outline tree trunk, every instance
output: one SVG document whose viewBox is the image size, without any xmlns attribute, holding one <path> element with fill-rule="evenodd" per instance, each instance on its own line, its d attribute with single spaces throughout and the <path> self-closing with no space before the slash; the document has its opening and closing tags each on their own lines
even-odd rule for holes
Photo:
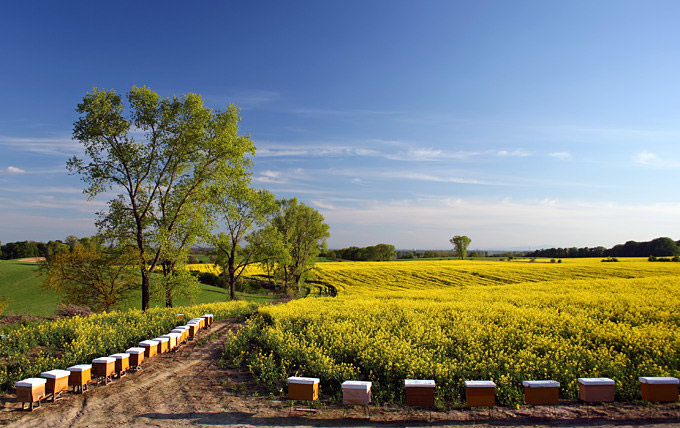
<svg viewBox="0 0 680 428">
<path fill-rule="evenodd" d="M 173 307 L 173 300 L 172 291 L 169 286 L 168 288 L 166 285 L 166 307 L 171 308 Z"/>
<path fill-rule="evenodd" d="M 142 310 L 145 311 L 150 308 L 150 277 L 151 273 L 143 267 L 141 270 L 142 280 Z"/>
<path fill-rule="evenodd" d="M 236 280 L 235 275 L 235 270 L 230 260 L 229 273 L 230 294 L 230 296 L 231 300 L 235 300 L 236 296 L 235 295 L 235 284 Z"/>
</svg>

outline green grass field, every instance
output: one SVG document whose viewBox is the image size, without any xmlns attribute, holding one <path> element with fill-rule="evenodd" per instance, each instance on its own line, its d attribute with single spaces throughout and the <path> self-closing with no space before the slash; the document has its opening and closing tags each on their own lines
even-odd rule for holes
<svg viewBox="0 0 680 428">
<path fill-rule="evenodd" d="M 0 260 L 0 297 L 7 297 L 11 299 L 8 307 L 2 315 L 15 314 L 26 314 L 34 316 L 49 316 L 54 314 L 59 304 L 59 297 L 53 293 L 42 290 L 42 278 L 39 271 L 39 265 L 35 263 L 21 262 L 14 260 Z M 200 284 L 201 291 L 194 302 L 184 299 L 178 299 L 174 302 L 174 306 L 186 306 L 184 305 L 229 301 L 229 291 L 218 287 Z M 278 296 L 269 295 L 241 293 L 237 292 L 237 297 L 244 300 L 260 303 L 267 303 Z M 131 307 L 141 308 L 141 290 L 133 294 L 129 304 L 121 307 L 120 309 Z M 152 302 L 151 307 L 164 307 L 164 302 Z"/>
</svg>

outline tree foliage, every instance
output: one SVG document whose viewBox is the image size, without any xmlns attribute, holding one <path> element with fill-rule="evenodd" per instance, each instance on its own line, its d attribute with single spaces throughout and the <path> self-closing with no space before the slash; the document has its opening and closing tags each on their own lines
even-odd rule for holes
<svg viewBox="0 0 680 428">
<path fill-rule="evenodd" d="M 361 247 L 352 246 L 347 248 L 332 250 L 327 251 L 327 256 L 346 260 L 359 261 L 388 261 L 396 258 L 396 251 L 393 245 L 381 243 L 373 246 Z"/>
<path fill-rule="evenodd" d="M 217 252 L 217 264 L 222 266 L 225 278 L 225 283 L 229 286 L 231 299 L 235 299 L 236 282 L 248 265 L 265 261 L 257 255 L 264 256 L 263 252 L 259 250 L 258 246 L 271 244 L 255 239 L 245 246 L 247 234 L 266 226 L 277 207 L 274 196 L 270 191 L 254 189 L 246 186 L 233 186 L 217 194 L 214 200 L 214 213 L 225 223 L 226 231 L 210 235 L 209 240 L 215 245 Z"/>
<path fill-rule="evenodd" d="M 272 226 L 277 232 L 270 232 L 271 237 L 275 237 L 281 241 L 281 245 L 287 249 L 288 263 L 277 265 L 278 277 L 283 281 L 284 289 L 288 290 L 291 284 L 295 284 L 300 288 L 308 273 L 314 266 L 316 258 L 325 247 L 325 241 L 329 235 L 329 226 L 324 223 L 324 217 L 316 210 L 304 204 L 298 202 L 296 198 L 280 200 L 279 208 L 272 220 Z"/>
<path fill-rule="evenodd" d="M 465 259 L 467 251 L 467 247 L 470 245 L 471 239 L 464 235 L 455 235 L 448 241 L 453 245 L 456 255 L 460 260 Z"/>
<path fill-rule="evenodd" d="M 202 98 L 196 94 L 188 94 L 181 97 L 163 98 L 146 87 L 134 87 L 127 93 L 126 102 L 116 92 L 96 89 L 86 95 L 76 111 L 81 115 L 74 125 L 73 137 L 83 145 L 85 156 L 70 159 L 67 166 L 71 172 L 79 174 L 86 186 L 83 192 L 91 198 L 110 189 L 118 193 L 117 197 L 109 201 L 107 210 L 98 213 L 98 230 L 122 245 L 133 247 L 137 253 L 137 267 L 141 273 L 142 309 L 149 309 L 151 273 L 173 253 L 179 254 L 184 245 L 191 244 L 185 233 L 199 225 L 209 227 L 208 220 L 204 215 L 205 203 L 213 189 L 246 179 L 255 148 L 248 136 L 238 136 L 239 109 L 232 104 L 222 113 L 204 107 Z"/>
<path fill-rule="evenodd" d="M 113 247 L 105 246 L 102 238 L 96 238 L 87 245 L 79 243 L 75 245 L 71 251 L 63 251 L 58 253 L 50 260 L 45 261 L 42 265 L 45 276 L 43 287 L 60 295 L 63 302 L 81 306 L 86 306 L 96 311 L 109 311 L 129 298 L 132 291 L 138 288 L 138 278 L 133 268 L 137 260 L 137 254 L 129 249 L 121 251 Z"/>
</svg>

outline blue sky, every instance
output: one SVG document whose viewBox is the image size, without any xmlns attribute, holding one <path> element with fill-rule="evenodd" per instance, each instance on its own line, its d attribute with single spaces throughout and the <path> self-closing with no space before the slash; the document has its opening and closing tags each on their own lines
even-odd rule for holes
<svg viewBox="0 0 680 428">
<path fill-rule="evenodd" d="M 107 199 L 85 200 L 78 177 L 67 175 L 64 162 L 81 148 L 70 138 L 77 104 L 92 86 L 126 92 L 132 85 L 145 85 L 165 96 L 193 92 L 202 94 L 208 106 L 219 109 L 233 102 L 242 108 L 242 133 L 249 133 L 258 148 L 253 175 L 254 185 L 272 190 L 279 197 L 296 197 L 319 210 L 331 226 L 330 248 L 386 242 L 401 248 L 447 248 L 450 236 L 463 233 L 472 239 L 471 248 L 489 249 L 611 245 L 629 240 L 646 240 L 664 235 L 680 240 L 680 202 L 676 189 L 680 181 L 680 24 L 680 3 L 673 1 L 387 1 L 278 1 L 15 2 L 4 4 L 0 23 L 0 241 L 62 239 L 71 233 L 80 236 L 94 233 L 94 212 L 104 207 Z"/>
</svg>

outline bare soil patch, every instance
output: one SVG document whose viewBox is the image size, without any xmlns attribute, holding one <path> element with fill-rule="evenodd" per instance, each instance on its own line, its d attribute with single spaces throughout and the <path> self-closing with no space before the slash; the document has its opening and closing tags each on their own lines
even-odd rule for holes
<svg viewBox="0 0 680 428">
<path fill-rule="evenodd" d="M 17 260 L 20 262 L 34 262 L 32 263 L 38 262 L 45 261 L 45 257 L 33 257 L 29 258 L 25 258 Z"/>
<path fill-rule="evenodd" d="M 669 426 L 680 425 L 680 407 L 679 403 L 650 405 L 622 404 L 586 405 L 573 402 L 564 402 L 559 406 L 484 409 L 464 409 L 432 412 L 393 405 L 362 407 L 344 407 L 340 404 L 322 401 L 307 411 L 308 406 L 297 404 L 293 408 L 284 397 L 269 397 L 246 370 L 220 368 L 217 363 L 222 352 L 227 331 L 238 329 L 240 325 L 220 320 L 213 324 L 212 328 L 199 334 L 197 339 L 175 352 L 159 355 L 145 362 L 143 370 L 129 374 L 105 386 L 91 386 L 89 391 L 82 395 L 69 393 L 55 403 L 45 402 L 34 412 L 21 411 L 13 396 L 0 397 L 0 422 L 13 427 L 42 426 L 46 427 L 129 426 L 133 425 L 154 426 L 368 426 L 461 426 L 470 425 L 493 426 Z"/>
</svg>

